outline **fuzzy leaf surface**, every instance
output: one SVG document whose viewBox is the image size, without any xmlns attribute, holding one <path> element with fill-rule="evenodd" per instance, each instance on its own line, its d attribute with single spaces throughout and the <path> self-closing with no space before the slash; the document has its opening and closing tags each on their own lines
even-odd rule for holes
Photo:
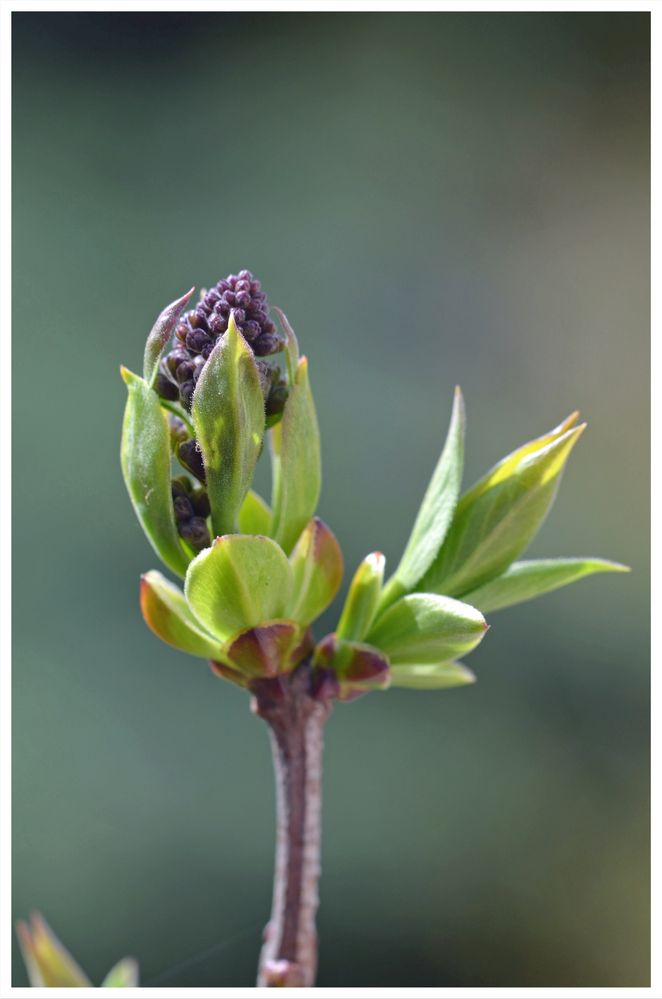
<svg viewBox="0 0 662 999">
<path fill-rule="evenodd" d="M 321 489 L 321 466 L 319 432 L 315 408 L 309 382 L 307 358 L 303 357 L 299 360 L 295 379 L 286 402 L 282 420 L 270 432 L 273 480 L 273 496 L 272 501 L 273 519 L 271 533 L 287 554 L 291 552 L 300 534 L 315 512 Z"/>
<path fill-rule="evenodd" d="M 343 559 L 339 544 L 332 531 L 320 518 L 313 517 L 301 534 L 290 557 L 293 576 L 293 602 L 289 611 L 289 616 L 305 627 L 318 617 L 332 602 L 342 582 L 343 570 Z"/>
<path fill-rule="evenodd" d="M 181 577 L 185 575 L 190 559 L 181 542 L 176 528 L 171 491 L 171 476 L 170 435 L 167 417 L 159 403 L 159 398 L 143 379 L 123 368 L 122 375 L 127 385 L 128 394 L 123 423 L 121 451 L 121 463 L 124 479 L 136 514 L 145 534 L 157 554 L 168 568 Z"/>
<path fill-rule="evenodd" d="M 480 642 L 487 628 L 483 615 L 475 608 L 452 598 L 429 593 L 408 595 L 401 598 L 381 615 L 368 633 L 366 641 L 386 653 L 392 665 L 403 664 L 433 664 L 449 660 L 470 651 Z"/>
<path fill-rule="evenodd" d="M 384 573 L 385 559 L 382 553 L 374 552 L 367 556 L 360 564 L 351 582 L 336 631 L 337 639 L 347 641 L 361 641 L 368 632 L 378 607 Z"/>
<path fill-rule="evenodd" d="M 157 571 L 152 570 L 141 577 L 140 600 L 142 614 L 147 625 L 160 639 L 183 652 L 205 659 L 218 659 L 221 654 L 220 644 L 214 637 L 204 630 L 189 608 L 183 592 Z"/>
<path fill-rule="evenodd" d="M 186 577 L 185 592 L 188 604 L 202 626 L 222 642 L 226 641 L 241 631 L 255 627 L 267 621 L 286 618 L 292 595 L 293 580 L 291 567 L 282 549 L 270 538 L 248 535 L 227 535 L 216 539 L 211 548 L 205 550 L 191 563 Z"/>
<path fill-rule="evenodd" d="M 214 532 L 218 535 L 233 533 L 237 528 L 238 514 L 252 481 L 265 427 L 264 399 L 253 354 L 231 318 L 227 332 L 221 337 L 212 351 L 197 382 L 192 404 L 192 413 L 198 444 L 202 453 Z"/>
</svg>

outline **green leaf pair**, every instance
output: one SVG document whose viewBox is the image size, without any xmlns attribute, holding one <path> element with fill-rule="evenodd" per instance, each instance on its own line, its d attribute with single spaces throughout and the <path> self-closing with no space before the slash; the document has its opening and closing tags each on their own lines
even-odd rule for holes
<svg viewBox="0 0 662 999">
<path fill-rule="evenodd" d="M 56 987 L 65 988 L 92 988 L 93 984 L 74 959 L 53 932 L 41 914 L 35 912 L 30 918 L 29 922 L 19 921 L 17 925 L 17 935 L 31 987 L 40 988 Z M 121 988 L 137 988 L 139 984 L 137 962 L 131 958 L 125 958 L 116 964 L 101 983 L 102 987 Z"/>
<path fill-rule="evenodd" d="M 186 575 L 184 593 L 155 570 L 143 576 L 141 586 L 141 606 L 146 623 L 162 639 L 182 651 L 217 662 L 242 677 L 270 676 L 292 669 L 312 648 L 308 627 L 331 603 L 340 585 L 343 570 L 342 555 L 334 535 L 320 519 L 314 517 L 303 531 L 289 559 L 281 547 L 269 537 L 251 535 L 224 535 L 191 562 Z"/>
<path fill-rule="evenodd" d="M 525 444 L 502 460 L 460 499 L 464 451 L 465 418 L 462 394 L 457 388 L 447 438 L 398 567 L 388 583 L 383 587 L 384 559 L 378 552 L 368 556 L 360 565 L 351 584 L 335 635 L 338 642 L 366 643 L 389 659 L 392 684 L 420 689 L 442 688 L 473 682 L 473 673 L 454 659 L 473 650 L 487 629 L 482 614 L 539 596 L 593 573 L 629 571 L 622 564 L 594 558 L 514 561 L 537 533 L 554 499 L 568 456 L 586 425 L 576 425 L 578 413 L 573 413 L 554 430 Z"/>
</svg>

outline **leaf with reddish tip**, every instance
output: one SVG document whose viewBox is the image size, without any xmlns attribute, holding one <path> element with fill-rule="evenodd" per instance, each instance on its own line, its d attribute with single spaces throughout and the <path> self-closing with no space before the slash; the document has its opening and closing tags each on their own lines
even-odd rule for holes
<svg viewBox="0 0 662 999">
<path fill-rule="evenodd" d="M 159 362 L 164 349 L 172 335 L 176 324 L 194 292 L 194 287 L 179 299 L 169 304 L 159 315 L 147 339 L 144 353 L 143 376 L 148 385 L 152 387 L 158 371 Z"/>
<path fill-rule="evenodd" d="M 411 664 L 392 667 L 392 686 L 411 689 L 424 690 L 449 689 L 454 687 L 472 684 L 476 681 L 475 674 L 460 662 L 447 662 L 438 664 Z"/>
<path fill-rule="evenodd" d="M 267 677 L 290 671 L 312 650 L 312 640 L 309 632 L 291 620 L 269 621 L 260 626 L 244 631 L 234 638 L 226 647 L 226 654 L 233 667 L 243 674 L 253 677 Z"/>
<path fill-rule="evenodd" d="M 193 396 L 192 413 L 198 443 L 202 453 L 214 532 L 218 535 L 233 533 L 237 528 L 238 515 L 251 484 L 265 429 L 264 400 L 254 356 L 231 316 L 227 332 L 219 339 L 202 370 Z"/>
<path fill-rule="evenodd" d="M 315 517 L 308 524 L 300 536 L 290 558 L 293 575 L 293 601 L 287 613 L 294 620 L 303 625 L 308 625 L 314 620 L 330 605 L 341 584 L 343 572 L 343 558 L 338 542 L 330 528 L 319 518 Z"/>
<path fill-rule="evenodd" d="M 385 558 L 380 552 L 374 552 L 366 557 L 359 566 L 351 583 L 336 632 L 338 639 L 359 641 L 365 637 L 374 618 L 379 601 L 384 572 Z"/>
<path fill-rule="evenodd" d="M 367 636 L 368 643 L 383 651 L 388 657 L 392 665 L 405 664 L 435 664 L 469 652 L 481 641 L 487 628 L 483 615 L 472 606 L 448 597 L 426 593 L 408 595 L 399 600 L 384 612 L 373 626 Z"/>
<path fill-rule="evenodd" d="M 205 659 L 217 659 L 222 655 L 220 643 L 204 630 L 192 613 L 181 590 L 169 581 L 157 571 L 152 570 L 141 577 L 140 594 L 140 603 L 143 616 L 147 625 L 160 639 L 183 652 Z"/>
<path fill-rule="evenodd" d="M 338 682 L 338 696 L 340 700 L 351 700 L 371 690 L 386 689 L 390 683 L 389 661 L 379 650 L 364 643 L 340 641 L 335 634 L 329 634 L 319 643 L 315 650 L 313 662 L 314 669 L 332 671 Z"/>
<path fill-rule="evenodd" d="M 286 618 L 292 592 L 292 569 L 282 549 L 272 540 L 265 537 L 246 535 L 226 535 L 216 539 L 211 548 L 205 550 L 190 564 L 185 583 L 186 599 L 193 613 L 203 626 L 222 642 L 227 641 L 240 632 L 272 620 Z"/>
<path fill-rule="evenodd" d="M 41 914 L 33 912 L 28 923 L 20 920 L 17 924 L 17 933 L 21 950 L 28 974 L 30 985 L 37 988 L 52 987 L 68 988 L 75 987 L 92 988 L 92 983 L 53 932 Z"/>
<path fill-rule="evenodd" d="M 137 962 L 132 958 L 125 958 L 120 961 L 110 970 L 101 984 L 102 987 L 117 988 L 139 988 L 139 968 Z"/>
<path fill-rule="evenodd" d="M 315 512 L 321 488 L 321 466 L 319 433 L 314 403 L 309 383 L 307 358 L 301 357 L 298 363 L 297 371 L 284 408 L 282 420 L 269 431 L 272 460 L 273 495 L 272 500 L 273 520 L 270 532 L 287 554 L 291 552 L 300 534 Z"/>
<path fill-rule="evenodd" d="M 262 535 L 269 536 L 271 520 L 271 511 L 267 503 L 254 490 L 249 490 L 239 512 L 238 523 L 239 533 L 243 534 Z"/>
<path fill-rule="evenodd" d="M 121 464 L 125 482 L 136 514 L 145 534 L 156 552 L 167 567 L 180 576 L 184 576 L 190 560 L 183 547 L 176 528 L 171 491 L 171 467 L 170 434 L 167 418 L 157 395 L 142 378 L 123 368 L 121 373 L 129 391 L 124 416 L 121 450 Z"/>
</svg>

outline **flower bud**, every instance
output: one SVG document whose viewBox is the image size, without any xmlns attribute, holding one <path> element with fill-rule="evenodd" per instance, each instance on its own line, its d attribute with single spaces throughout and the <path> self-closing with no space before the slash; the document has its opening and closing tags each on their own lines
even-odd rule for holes
<svg viewBox="0 0 662 999">
<path fill-rule="evenodd" d="M 205 483 L 205 473 L 202 455 L 198 448 L 195 440 L 189 439 L 179 444 L 177 451 L 177 456 L 180 463 L 196 477 L 201 482 Z"/>
<path fill-rule="evenodd" d="M 231 312 L 238 329 L 257 357 L 269 356 L 282 350 L 285 342 L 268 316 L 269 308 L 265 294 L 250 272 L 243 270 L 237 275 L 230 275 L 205 293 L 197 306 L 179 319 L 175 331 L 175 345 L 165 359 L 165 369 L 174 381 L 159 377 L 155 386 L 161 397 L 173 401 L 178 397 L 185 409 L 190 410 L 195 386 L 198 377 L 215 344 L 227 331 Z M 271 415 L 280 413 L 284 404 L 285 389 L 281 387 L 270 403 Z M 265 381 L 263 388 L 266 401 L 272 384 Z"/>
</svg>

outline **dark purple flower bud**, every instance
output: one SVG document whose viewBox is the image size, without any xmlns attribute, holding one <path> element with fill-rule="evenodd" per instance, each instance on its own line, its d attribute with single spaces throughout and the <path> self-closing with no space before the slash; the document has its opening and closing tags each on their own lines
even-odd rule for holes
<svg viewBox="0 0 662 999">
<path fill-rule="evenodd" d="M 256 356 L 266 356 L 280 351 L 284 345 L 277 333 L 263 333 L 252 342 L 251 346 Z"/>
<path fill-rule="evenodd" d="M 188 476 L 184 475 L 175 477 L 172 481 L 171 488 L 173 498 L 176 496 L 188 496 L 192 491 L 192 483 Z"/>
<path fill-rule="evenodd" d="M 203 461 L 201 452 L 198 448 L 195 440 L 191 439 L 179 444 L 177 451 L 177 457 L 181 464 L 189 471 L 201 482 L 205 483 L 205 474 Z"/>
<path fill-rule="evenodd" d="M 196 488 L 191 495 L 191 500 L 196 515 L 205 518 L 209 516 L 211 511 L 209 500 L 207 493 L 203 488 Z"/>
<path fill-rule="evenodd" d="M 195 354 L 199 354 L 205 344 L 209 342 L 210 338 L 206 332 L 200 329 L 196 329 L 189 333 L 186 339 L 186 345 L 189 350 Z"/>
<path fill-rule="evenodd" d="M 209 531 L 205 520 L 201 517 L 193 516 L 187 521 L 178 525 L 178 530 L 180 535 L 194 550 L 199 551 L 210 546 L 211 542 Z"/>
<path fill-rule="evenodd" d="M 288 388 L 287 384 L 283 379 L 273 384 L 266 399 L 265 408 L 267 416 L 273 416 L 282 412 L 288 397 Z"/>
<path fill-rule="evenodd" d="M 243 325 L 243 335 L 249 343 L 261 334 L 261 328 L 259 324 L 253 320 L 247 320 Z"/>
<path fill-rule="evenodd" d="M 198 379 L 201 373 L 205 363 L 205 358 L 199 355 L 195 357 L 194 362 L 193 381 L 197 384 Z"/>
<path fill-rule="evenodd" d="M 192 404 L 193 397 L 195 389 L 195 383 L 192 379 L 180 385 L 180 399 L 185 408 L 190 411 Z"/>
<path fill-rule="evenodd" d="M 176 380 L 181 385 L 191 379 L 193 375 L 194 366 L 191 360 L 188 359 L 178 364 L 175 373 Z"/>
<path fill-rule="evenodd" d="M 226 332 L 228 325 L 228 318 L 221 313 L 217 312 L 210 317 L 209 326 L 211 331 L 215 334 L 220 335 Z"/>
<path fill-rule="evenodd" d="M 189 498 L 184 495 L 178 495 L 173 498 L 173 503 L 175 518 L 178 524 L 181 524 L 190 519 L 194 514 L 193 506 Z"/>
<path fill-rule="evenodd" d="M 188 431 L 183 421 L 178 417 L 169 413 L 169 422 L 171 449 L 175 452 L 178 444 L 187 439 L 189 435 Z M 178 389 L 176 398 L 179 398 L 179 391 Z"/>
<path fill-rule="evenodd" d="M 182 347 L 176 347 L 165 357 L 164 362 L 165 366 L 170 373 L 170 374 L 174 376 L 178 366 L 182 363 L 189 361 L 189 353 Z"/>
<path fill-rule="evenodd" d="M 177 386 L 163 381 L 159 383 L 164 398 L 174 401 L 178 398 L 183 407 L 190 411 L 196 382 L 205 363 L 219 339 L 227 333 L 230 311 L 233 310 L 236 324 L 257 358 L 269 356 L 281 350 L 285 344 L 268 315 L 268 303 L 259 283 L 247 269 L 218 281 L 216 285 L 206 292 L 195 308 L 182 317 L 175 330 L 174 347 L 166 357 L 163 373 L 171 376 L 171 382 L 180 384 L 177 397 Z M 266 402 L 274 384 L 280 377 L 271 370 L 264 370 L 259 373 Z M 268 404 L 271 416 L 280 411 L 285 394 L 284 386 L 280 384 Z"/>
<path fill-rule="evenodd" d="M 168 376 L 163 369 L 160 369 L 155 380 L 154 387 L 158 395 L 165 400 L 174 401 L 179 398 L 179 391 L 178 387 Z"/>
</svg>

